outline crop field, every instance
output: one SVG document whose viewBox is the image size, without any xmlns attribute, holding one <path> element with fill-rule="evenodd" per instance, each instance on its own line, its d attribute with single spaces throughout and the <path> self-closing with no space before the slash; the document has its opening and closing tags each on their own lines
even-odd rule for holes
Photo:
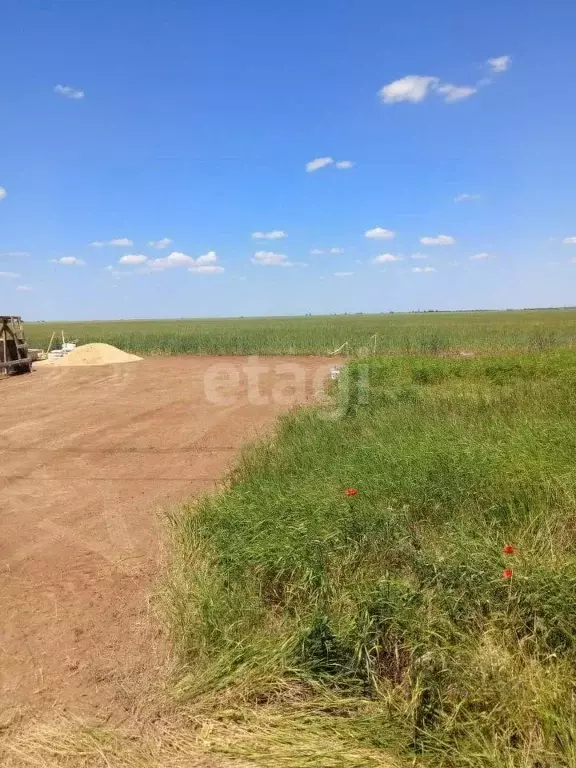
<svg viewBox="0 0 576 768">
<path fill-rule="evenodd" d="M 492 312 L 438 313 L 320 316 L 306 316 L 294 318 L 265 318 L 152 320 L 63 323 L 27 323 L 27 333 L 32 346 L 46 348 L 54 330 L 59 340 L 61 330 L 65 331 L 66 338 L 80 343 L 105 342 L 140 355 L 152 354 L 167 355 L 194 354 L 212 355 L 289 354 L 327 354 L 347 343 L 343 351 L 407 354 L 474 351 L 483 352 L 528 351 L 573 346 L 576 342 L 576 309 Z"/>
</svg>

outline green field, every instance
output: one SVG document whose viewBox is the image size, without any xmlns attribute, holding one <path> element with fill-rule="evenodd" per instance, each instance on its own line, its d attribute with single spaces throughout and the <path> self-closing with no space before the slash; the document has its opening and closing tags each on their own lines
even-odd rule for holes
<svg viewBox="0 0 576 768">
<path fill-rule="evenodd" d="M 74 725 L 32 732 L 14 746 L 12 766 L 149 768 L 193 766 L 283 768 L 568 768 L 576 765 L 576 353 L 576 311 L 540 311 L 389 315 L 28 325 L 31 342 L 46 346 L 53 327 L 82 342 L 105 341 L 134 352 L 166 354 L 327 353 L 349 341 L 350 353 L 377 352 L 367 357 L 352 357 L 332 392 L 333 403 L 291 411 L 270 437 L 248 448 L 222 489 L 171 514 L 172 561 L 161 599 L 175 655 L 168 678 L 161 674 L 157 685 L 170 694 L 169 717 L 144 724 L 138 734 Z"/>
<path fill-rule="evenodd" d="M 210 702 L 229 727 L 213 733 L 212 749 L 266 766 L 368 768 L 384 765 L 468 768 L 567 768 L 576 764 L 576 470 L 576 352 L 557 351 L 526 355 L 449 359 L 391 357 L 350 364 L 340 419 L 326 418 L 323 409 L 307 409 L 284 417 L 276 435 L 246 452 L 227 489 L 190 507 L 174 523 L 177 544 L 171 595 L 171 624 L 182 667 L 177 692 L 195 708 Z"/>
<path fill-rule="evenodd" d="M 68 340 L 76 340 L 80 343 L 105 342 L 138 354 L 209 354 L 220 355 L 253 354 L 328 354 L 347 342 L 349 351 L 353 354 L 366 350 L 382 353 L 428 353 L 474 351 L 526 351 L 573 346 L 576 342 L 576 309 L 494 312 L 432 313 L 323 316 L 308 316 L 293 318 L 264 318 L 159 320 L 62 323 L 28 323 L 26 327 L 30 345 L 47 349 L 53 331 L 64 331 Z"/>
</svg>

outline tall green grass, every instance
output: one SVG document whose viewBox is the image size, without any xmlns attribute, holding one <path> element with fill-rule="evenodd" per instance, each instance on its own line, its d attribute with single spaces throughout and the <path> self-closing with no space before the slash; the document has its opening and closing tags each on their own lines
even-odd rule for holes
<svg viewBox="0 0 576 768">
<path fill-rule="evenodd" d="M 363 352 L 423 354 L 471 351 L 539 351 L 543 349 L 573 346 L 576 342 L 576 310 L 531 310 L 530 311 L 318 316 L 288 318 L 243 318 L 191 320 L 162 320 L 76 323 L 29 323 L 26 327 L 31 346 L 46 348 L 54 330 L 59 340 L 62 328 L 67 338 L 81 343 L 106 342 L 134 353 L 171 355 L 186 354 L 224 355 L 249 354 L 327 354 L 346 344 L 343 351 L 355 354 Z"/>
<path fill-rule="evenodd" d="M 227 489 L 185 509 L 174 521 L 176 551 L 171 592 L 171 624 L 181 660 L 178 694 L 198 705 L 208 697 L 219 701 L 221 717 L 249 732 L 237 754 L 230 738 L 213 746 L 263 765 L 314 766 L 414 765 L 461 768 L 555 768 L 576 765 L 576 399 L 576 353 L 564 351 L 536 355 L 459 360 L 422 357 L 384 358 L 350 364 L 347 389 L 341 388 L 343 418 L 328 418 L 321 408 L 296 412 L 283 419 L 276 434 L 246 452 Z M 314 754 L 314 744 L 337 743 L 332 760 Z M 354 386 L 368 376 L 369 388 L 358 392 Z M 516 554 L 503 555 L 504 545 L 513 544 Z"/>
</svg>

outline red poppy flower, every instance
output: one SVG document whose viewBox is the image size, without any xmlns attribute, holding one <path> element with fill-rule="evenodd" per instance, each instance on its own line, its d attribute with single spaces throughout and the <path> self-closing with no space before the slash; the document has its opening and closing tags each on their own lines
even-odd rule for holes
<svg viewBox="0 0 576 768">
<path fill-rule="evenodd" d="M 513 545 L 508 544 L 504 547 L 503 552 L 503 554 L 507 555 L 511 555 L 516 554 L 516 551 Z"/>
<path fill-rule="evenodd" d="M 345 491 L 345 495 L 351 497 L 349 496 L 354 496 L 358 493 L 357 489 L 353 488 L 349 488 Z"/>
<path fill-rule="evenodd" d="M 513 570 L 511 569 L 505 569 L 502 575 L 504 579 L 511 579 L 513 576 Z"/>
</svg>

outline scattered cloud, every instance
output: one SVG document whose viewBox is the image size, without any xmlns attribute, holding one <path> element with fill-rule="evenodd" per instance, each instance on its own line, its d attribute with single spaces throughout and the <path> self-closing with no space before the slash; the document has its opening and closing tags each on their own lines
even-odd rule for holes
<svg viewBox="0 0 576 768">
<path fill-rule="evenodd" d="M 196 258 L 194 258 L 181 252 L 172 252 L 168 256 L 154 259 L 146 260 L 146 266 L 145 271 L 149 272 L 160 271 L 173 268 L 188 268 L 190 271 L 210 273 L 223 272 L 225 268 L 214 265 L 217 260 L 217 255 L 215 251 L 211 251 Z M 133 263 L 141 263 L 139 262 L 130 262 Z"/>
<path fill-rule="evenodd" d="M 140 254 L 130 254 L 122 256 L 119 260 L 119 264 L 135 265 L 142 264 L 148 261 L 147 256 Z"/>
<path fill-rule="evenodd" d="M 352 276 L 356 273 L 352 272 L 335 272 L 334 271 L 333 276 L 339 278 L 343 278 Z"/>
<path fill-rule="evenodd" d="M 312 255 L 320 255 L 325 254 L 340 255 L 344 253 L 344 249 L 337 247 L 333 247 L 328 249 L 321 249 L 315 248 L 310 250 L 309 253 Z"/>
<path fill-rule="evenodd" d="M 403 260 L 402 257 L 389 253 L 382 253 L 384 254 L 377 255 L 372 261 L 373 264 L 379 264 L 395 262 Z"/>
<path fill-rule="evenodd" d="M 337 169 L 350 169 L 354 167 L 355 163 L 350 160 L 335 161 L 332 157 L 319 157 L 321 158 L 316 158 L 306 164 L 306 172 L 311 173 L 333 164 Z"/>
<path fill-rule="evenodd" d="M 52 259 L 52 262 L 64 265 L 75 265 L 77 266 L 84 265 L 84 261 L 76 257 L 72 256 L 65 256 L 58 259 Z"/>
<path fill-rule="evenodd" d="M 147 246 L 158 249 L 164 249 L 170 246 L 173 242 L 173 240 L 169 238 L 163 238 L 156 241 L 150 241 Z"/>
<path fill-rule="evenodd" d="M 85 95 L 84 91 L 70 86 L 64 85 L 57 85 L 53 88 L 55 93 L 69 99 L 74 100 L 79 100 L 84 99 Z"/>
<path fill-rule="evenodd" d="M 457 86 L 449 83 L 439 85 L 435 88 L 437 92 L 445 96 L 444 103 L 453 103 L 469 97 L 477 92 L 477 88 L 472 86 Z"/>
<path fill-rule="evenodd" d="M 428 254 L 420 253 L 421 252 L 416 252 L 410 256 L 411 259 L 416 260 L 424 260 L 428 258 Z"/>
<path fill-rule="evenodd" d="M 437 77 L 429 76 L 409 75 L 392 82 L 384 86 L 379 92 L 382 101 L 388 104 L 406 101 L 413 103 L 418 103 L 424 100 L 428 94 L 431 88 L 438 84 L 439 81 Z"/>
<path fill-rule="evenodd" d="M 512 58 L 509 54 L 504 56 L 496 57 L 488 59 L 486 63 L 489 67 L 493 73 L 500 73 L 505 71 L 510 68 Z"/>
<path fill-rule="evenodd" d="M 30 256 L 31 255 L 27 252 L 21 251 L 13 251 L 9 252 L 6 252 L 0 255 L 4 258 L 25 258 Z"/>
<path fill-rule="evenodd" d="M 333 158 L 329 157 L 324 157 L 320 158 L 316 158 L 306 164 L 306 172 L 311 173 L 334 163 Z"/>
<path fill-rule="evenodd" d="M 470 256 L 470 260 L 484 260 L 494 258 L 494 256 L 493 255 L 486 252 L 481 252 Z"/>
<path fill-rule="evenodd" d="M 437 94 L 443 97 L 444 103 L 454 103 L 470 97 L 477 92 L 479 88 L 491 83 L 491 78 L 485 78 L 479 81 L 474 85 L 457 85 L 442 81 L 436 76 L 408 75 L 385 85 L 379 92 L 382 103 L 391 104 L 402 102 L 421 103 L 431 94 Z M 487 61 L 493 72 L 505 71 L 509 65 L 510 57 L 501 57 Z"/>
<path fill-rule="evenodd" d="M 454 197 L 454 202 L 458 203 L 468 201 L 478 200 L 480 198 L 480 194 L 460 193 Z"/>
<path fill-rule="evenodd" d="M 457 85 L 442 82 L 437 76 L 408 75 L 388 83 L 378 92 L 383 103 L 390 104 L 402 102 L 419 103 L 425 100 L 430 94 L 435 93 L 443 97 L 444 103 L 454 103 L 470 97 L 477 92 L 479 88 L 488 85 L 492 82 L 491 78 L 483 78 L 474 85 Z M 488 59 L 486 63 L 492 73 L 500 73 L 506 71 L 511 63 L 511 56 L 502 56 Z"/>
<path fill-rule="evenodd" d="M 265 266 L 293 266 L 292 262 L 289 261 L 287 256 L 283 254 L 267 251 L 257 251 L 251 259 L 252 263 Z"/>
<path fill-rule="evenodd" d="M 224 267 L 217 265 L 212 265 L 198 264 L 197 266 L 190 267 L 188 271 L 197 273 L 208 274 L 213 274 L 225 272 Z"/>
<path fill-rule="evenodd" d="M 131 246 L 134 244 L 132 240 L 128 238 L 116 238 L 109 241 L 108 245 L 112 246 L 125 247 Z"/>
<path fill-rule="evenodd" d="M 410 270 L 414 273 L 430 273 L 438 271 L 433 267 L 427 266 L 424 267 L 414 267 Z"/>
<path fill-rule="evenodd" d="M 34 289 L 30 286 L 26 285 L 20 285 L 16 287 L 16 290 L 22 292 L 29 292 L 33 290 Z"/>
<path fill-rule="evenodd" d="M 128 238 L 114 238 L 108 241 L 95 241 L 89 244 L 91 247 L 95 247 L 99 248 L 108 246 L 127 247 L 134 245 L 133 241 Z"/>
<path fill-rule="evenodd" d="M 0 187 L 0 200 L 3 200 L 7 195 L 7 191 L 4 187 Z"/>
<path fill-rule="evenodd" d="M 189 267 L 195 264 L 195 259 L 181 252 L 171 252 L 168 256 L 154 259 L 148 261 L 148 265 L 153 269 L 158 270 L 180 267 Z"/>
<path fill-rule="evenodd" d="M 563 244 L 576 244 L 576 236 L 568 236 L 563 239 Z"/>
<path fill-rule="evenodd" d="M 420 244 L 428 246 L 435 246 L 452 245 L 456 242 L 454 237 L 446 235 L 441 234 L 434 237 L 426 236 L 420 238 Z"/>
<path fill-rule="evenodd" d="M 206 265 L 215 263 L 217 260 L 217 255 L 215 251 L 211 251 L 197 258 L 196 264 L 201 265 Z"/>
<path fill-rule="evenodd" d="M 256 232 L 252 233 L 252 239 L 263 239 L 272 240 L 281 239 L 287 237 L 287 233 L 283 231 L 279 230 L 275 230 L 268 232 Z"/>
<path fill-rule="evenodd" d="M 379 227 L 374 228 L 366 231 L 364 236 L 371 239 L 393 239 L 396 234 L 394 231 L 389 230 Z"/>
<path fill-rule="evenodd" d="M 9 271 L 0 271 L 0 277 L 5 278 L 18 278 L 22 276 L 18 273 Z"/>
</svg>

